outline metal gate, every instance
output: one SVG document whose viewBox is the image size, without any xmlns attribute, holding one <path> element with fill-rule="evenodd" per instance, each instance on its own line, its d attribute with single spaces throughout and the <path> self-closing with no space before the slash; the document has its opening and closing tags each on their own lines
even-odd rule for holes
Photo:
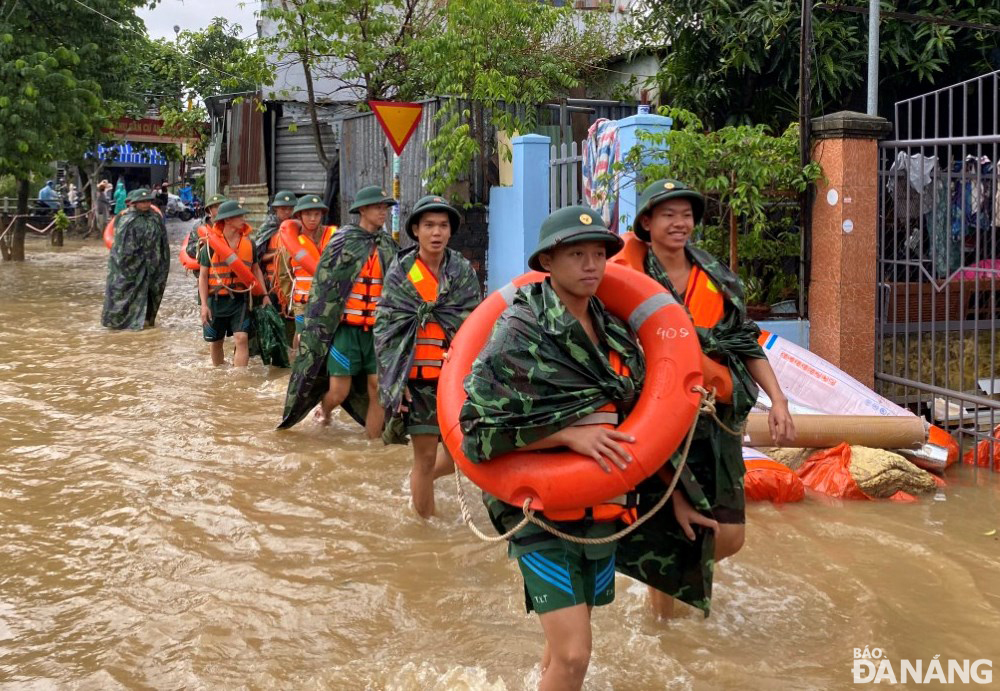
<svg viewBox="0 0 1000 691">
<path fill-rule="evenodd" d="M 879 143 L 878 286 L 875 377 L 881 394 L 959 435 L 961 443 L 988 440 L 983 450 L 1000 453 L 997 425 L 1000 421 L 1000 377 L 996 328 L 1000 316 L 1000 263 L 997 259 L 1000 239 L 1000 192 L 996 167 L 1000 148 L 998 119 L 999 71 L 895 104 L 895 139 Z"/>
</svg>

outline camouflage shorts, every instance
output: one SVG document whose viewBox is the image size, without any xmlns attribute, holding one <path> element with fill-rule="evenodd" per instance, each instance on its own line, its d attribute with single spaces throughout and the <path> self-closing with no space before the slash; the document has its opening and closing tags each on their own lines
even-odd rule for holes
<svg viewBox="0 0 1000 691">
<path fill-rule="evenodd" d="M 437 380 L 410 380 L 407 386 L 412 398 L 408 406 L 410 411 L 404 416 L 407 432 L 411 435 L 429 435 L 438 436 L 440 432 L 437 416 Z"/>
</svg>

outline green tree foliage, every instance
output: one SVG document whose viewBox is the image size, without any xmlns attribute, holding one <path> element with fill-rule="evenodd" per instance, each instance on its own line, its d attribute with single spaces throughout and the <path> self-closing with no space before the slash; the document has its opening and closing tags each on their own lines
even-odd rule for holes
<svg viewBox="0 0 1000 691">
<path fill-rule="evenodd" d="M 663 102 L 695 112 L 713 127 L 731 124 L 765 123 L 780 129 L 797 118 L 801 0 L 674 0 L 662 3 L 649 1 L 637 16 L 634 39 L 648 44 L 668 46 L 657 80 Z M 893 102 L 1000 68 L 1000 34 L 953 27 L 883 18 L 880 33 L 880 105 L 884 115 L 890 115 Z M 837 11 L 816 2 L 813 23 L 814 42 L 812 88 L 814 114 L 847 108 L 864 110 L 866 98 L 867 15 Z M 881 3 L 885 10 L 985 24 L 1000 25 L 1000 3 L 977 0 L 897 0 Z M 867 7 L 865 0 L 845 0 L 844 4 Z"/>
<path fill-rule="evenodd" d="M 818 164 L 812 163 L 803 168 L 799 162 L 797 125 L 791 125 L 779 136 L 773 136 L 765 125 L 726 126 L 713 131 L 706 131 L 702 122 L 691 112 L 673 108 L 661 108 L 661 113 L 674 119 L 674 127 L 666 133 L 640 133 L 640 145 L 627 154 L 624 164 L 616 164 L 615 176 L 634 176 L 645 182 L 665 177 L 682 180 L 705 195 L 708 204 L 698 240 L 704 249 L 721 258 L 729 257 L 730 233 L 735 229 L 738 241 L 737 270 L 747 289 L 748 302 L 752 304 L 769 303 L 794 296 L 797 288 L 797 276 L 785 266 L 799 256 L 799 232 L 795 226 L 797 215 L 796 195 L 821 176 Z M 610 175 L 604 182 L 608 185 L 612 179 Z"/>
<path fill-rule="evenodd" d="M 277 57 L 280 66 L 294 65 L 304 70 L 309 110 L 318 134 L 316 104 L 328 100 L 413 100 L 441 95 L 477 101 L 489 109 L 493 125 L 509 131 L 526 131 L 534 125 L 534 105 L 549 100 L 576 85 L 612 46 L 609 22 L 598 13 L 575 13 L 572 9 L 530 0 L 449 0 L 344 0 L 335 3 L 310 0 L 278 0 L 262 11 L 263 17 L 274 24 L 274 34 L 261 45 Z M 478 148 L 468 113 L 455 101 L 438 113 L 438 135 L 430 146 L 434 162 L 429 172 L 429 188 L 442 193 L 466 171 Z M 319 76 L 339 81 L 334 93 L 318 93 L 314 84 Z M 316 145 L 323 163 L 328 164 L 317 133 Z M 488 108 L 503 101 L 510 109 Z M 517 105 L 533 106 L 515 113 Z"/>
<path fill-rule="evenodd" d="M 0 175 L 13 175 L 18 181 L 19 213 L 27 212 L 27 195 L 32 175 L 41 173 L 52 160 L 79 159 L 98 138 L 101 127 L 106 125 L 116 106 L 135 99 L 129 80 L 132 53 L 140 37 L 75 3 L 62 0 L 0 0 L 0 133 Z M 128 27 L 141 30 L 142 24 L 133 11 L 145 0 L 88 0 L 89 6 Z M 23 259 L 24 228 L 19 225 L 14 232 L 11 246 L 3 251 L 13 259 Z"/>
<path fill-rule="evenodd" d="M 428 93 L 456 97 L 438 112 L 438 136 L 429 144 L 433 162 L 428 172 L 431 192 L 442 194 L 461 177 L 478 151 L 478 146 L 469 112 L 458 99 L 466 99 L 486 105 L 490 124 L 505 132 L 530 131 L 535 125 L 536 105 L 548 101 L 578 85 L 599 61 L 609 53 L 613 40 L 608 21 L 597 13 L 575 13 L 572 9 L 528 0 L 497 2 L 490 0 L 453 0 L 443 5 L 439 28 L 423 40 L 416 49 L 427 80 Z"/>
</svg>

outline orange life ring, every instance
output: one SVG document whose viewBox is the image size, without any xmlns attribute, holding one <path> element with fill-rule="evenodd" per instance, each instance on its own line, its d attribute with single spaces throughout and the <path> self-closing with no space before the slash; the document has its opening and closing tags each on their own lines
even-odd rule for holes
<svg viewBox="0 0 1000 691">
<path fill-rule="evenodd" d="M 655 473 L 682 443 L 696 415 L 700 396 L 692 389 L 703 384 L 699 340 L 686 311 L 653 279 L 609 263 L 597 294 L 611 312 L 627 320 L 638 335 L 646 360 L 645 385 L 633 411 L 618 429 L 635 437 L 636 441 L 626 445 L 635 460 L 623 471 L 612 465 L 612 473 L 605 473 L 593 460 L 572 452 L 513 452 L 481 464 L 473 464 L 463 453 L 459 414 L 466 397 L 462 384 L 499 318 L 519 286 L 543 280 L 546 274 L 530 271 L 489 296 L 465 321 L 454 339 L 440 375 L 438 393 L 438 413 L 443 440 L 461 471 L 476 485 L 504 501 L 519 506 L 529 497 L 534 510 L 564 511 L 595 506 L 635 488 L 643 480 Z"/>
<path fill-rule="evenodd" d="M 197 258 L 192 258 L 187 252 L 187 247 L 191 236 L 189 232 L 185 237 L 184 241 L 178 256 L 181 263 L 184 268 L 193 271 L 200 271 L 200 263 Z M 198 227 L 197 232 L 198 236 L 202 239 L 206 238 L 207 230 L 207 226 L 203 225 Z"/>
<path fill-rule="evenodd" d="M 206 234 L 206 239 L 212 251 L 224 262 L 228 264 L 229 268 L 239 279 L 245 285 L 250 287 L 252 296 L 262 296 L 266 294 L 264 288 L 256 279 L 251 268 L 243 261 L 239 257 L 224 239 L 220 232 L 210 232 Z"/>
<path fill-rule="evenodd" d="M 288 219 L 281 224 L 279 232 L 282 243 L 294 262 L 301 266 L 311 275 L 315 275 L 320 255 L 318 248 L 312 240 L 300 233 L 301 224 L 298 220 Z"/>
<path fill-rule="evenodd" d="M 110 218 L 103 231 L 103 239 L 105 246 L 109 251 L 112 247 L 115 234 L 114 222 L 120 214 L 125 212 L 119 212 L 119 214 L 114 215 Z M 155 204 L 151 204 L 151 208 L 153 209 L 163 217 L 163 212 Z"/>
<path fill-rule="evenodd" d="M 705 379 L 704 384 L 705 388 L 710 390 L 715 389 L 716 397 L 719 402 L 732 403 L 733 386 L 731 373 L 728 367 L 702 353 L 702 369 Z M 623 249 L 609 259 L 609 263 L 629 267 L 645 276 L 644 266 L 648 249 L 645 243 L 636 238 L 632 232 L 622 235 L 625 242 Z"/>
<path fill-rule="evenodd" d="M 103 232 L 103 240 L 105 245 L 108 250 L 112 248 L 115 232 L 114 224 L 117 216 L 112 216 L 106 225 Z"/>
</svg>

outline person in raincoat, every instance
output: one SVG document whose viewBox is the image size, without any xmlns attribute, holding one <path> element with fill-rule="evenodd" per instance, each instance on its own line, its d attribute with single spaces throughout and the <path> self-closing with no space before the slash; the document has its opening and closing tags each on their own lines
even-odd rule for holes
<svg viewBox="0 0 1000 691">
<path fill-rule="evenodd" d="M 60 195 L 56 188 L 56 183 L 52 180 L 48 180 L 45 185 L 39 190 L 38 198 L 41 206 L 53 210 L 59 210 L 62 206 L 62 200 Z"/>
<path fill-rule="evenodd" d="M 282 223 L 290 218 L 297 203 L 296 195 L 289 191 L 279 191 L 274 196 L 271 203 L 271 212 L 262 224 L 252 235 L 252 239 L 257 249 L 267 289 L 273 303 L 278 306 L 283 314 L 288 314 L 289 297 L 279 291 L 278 272 L 280 268 L 279 256 L 281 247 L 281 240 L 278 232 Z M 290 331 L 295 327 L 290 316 L 288 316 Z"/>
<path fill-rule="evenodd" d="M 678 180 L 660 179 L 647 186 L 640 200 L 638 213 L 624 250 L 614 259 L 654 278 L 686 307 L 697 330 L 703 353 L 728 366 L 734 384 L 732 405 L 717 403 L 718 417 L 730 429 L 739 430 L 757 399 L 758 384 L 771 399 L 770 428 L 776 444 L 784 444 L 794 439 L 794 428 L 786 399 L 758 341 L 760 329 L 747 317 L 743 289 L 739 278 L 715 258 L 689 241 L 704 212 L 704 197 Z M 738 552 L 745 539 L 744 465 L 740 438 L 725 431 L 711 417 L 701 416 L 687 463 L 706 493 L 719 528 L 716 536 L 714 556 L 716 562 Z M 672 617 L 674 605 L 670 587 L 657 581 L 656 573 L 663 570 L 642 565 L 643 545 L 654 539 L 655 519 L 636 532 L 622 549 L 628 555 L 620 561 L 620 570 L 650 584 L 650 600 L 654 613 L 660 617 Z M 666 488 L 656 475 L 639 489 L 651 502 Z"/>
<path fill-rule="evenodd" d="M 461 224 L 460 213 L 439 196 L 426 196 L 418 201 L 404 224 L 405 231 L 416 244 L 402 251 L 386 273 L 380 302 L 376 311 L 374 327 L 375 350 L 378 368 L 379 400 L 390 415 L 400 415 L 413 444 L 413 465 L 410 475 L 411 498 L 415 511 L 424 519 L 435 513 L 433 480 L 454 471 L 453 461 L 444 444 L 439 444 L 440 434 L 437 418 L 437 384 L 445 353 L 460 326 L 481 300 L 480 282 L 472 266 L 459 252 L 448 247 L 448 241 Z"/>
<path fill-rule="evenodd" d="M 303 418 L 319 403 L 318 420 L 328 425 L 333 410 L 340 404 L 357 421 L 364 425 L 369 439 L 381 436 L 384 420 L 384 410 L 378 401 L 378 381 L 372 329 L 382 289 L 384 272 L 396 257 L 398 246 L 383 228 L 389 208 L 397 202 L 377 185 L 361 189 L 349 211 L 359 215 L 358 223 L 345 225 L 336 231 L 323 249 L 305 304 L 299 342 L 287 392 L 281 429 L 291 427 Z"/>
<path fill-rule="evenodd" d="M 169 271 L 169 246 L 163 217 L 151 208 L 153 196 L 148 189 L 138 189 L 132 196 L 132 209 L 116 218 L 114 239 L 109 256 L 107 281 L 101 325 L 115 329 L 139 330 L 146 326 L 153 326 L 161 302 Z"/>
<path fill-rule="evenodd" d="M 235 342 L 234 367 L 246 367 L 249 359 L 249 333 L 251 321 L 251 286 L 245 285 L 232 269 L 232 261 L 241 262 L 249 268 L 260 285 L 264 284 L 255 247 L 249 236 L 253 229 L 245 222 L 246 211 L 235 201 L 226 201 L 220 205 L 213 225 L 209 232 L 229 246 L 236 258 L 228 262 L 224 252 L 222 256 L 207 242 L 199 252 L 199 291 L 204 340 L 210 343 L 212 364 L 218 366 L 224 363 L 224 339 L 231 335 Z M 262 299 L 265 306 L 271 304 L 266 294 Z"/>
<path fill-rule="evenodd" d="M 545 281 L 519 287 L 464 382 L 468 397 L 460 412 L 464 454 L 473 462 L 486 462 L 512 450 L 540 450 L 564 447 L 592 459 L 610 474 L 610 463 L 624 469 L 633 460 L 622 443 L 636 440 L 604 422 L 609 415 L 620 423 L 638 400 L 645 372 L 645 360 L 635 335 L 624 321 L 609 313 L 596 295 L 608 258 L 622 247 L 622 239 L 606 227 L 598 212 L 585 206 L 570 206 L 552 213 L 541 226 L 538 243 L 528 262 L 530 268 L 549 273 Z M 537 612 L 547 641 L 542 658 L 542 688 L 579 689 L 583 684 L 591 653 L 591 609 L 613 602 L 617 542 L 584 544 L 553 535 L 532 523 L 515 533 L 509 543 L 509 555 L 517 560 L 523 578 L 526 608 Z M 634 517 L 634 503 L 626 500 L 580 510 L 578 516 L 543 517 L 562 532 L 580 538 L 609 538 Z M 704 498 L 688 472 L 683 487 L 671 498 L 677 519 L 709 526 L 713 523 L 695 510 L 685 493 L 690 490 L 695 504 L 704 505 Z M 497 532 L 506 532 L 521 522 L 522 509 L 485 494 L 484 500 Z"/>
<path fill-rule="evenodd" d="M 125 187 L 124 179 L 119 178 L 116 184 L 113 197 L 115 206 L 114 207 L 114 214 L 119 214 L 125 209 L 127 193 Z"/>
</svg>

